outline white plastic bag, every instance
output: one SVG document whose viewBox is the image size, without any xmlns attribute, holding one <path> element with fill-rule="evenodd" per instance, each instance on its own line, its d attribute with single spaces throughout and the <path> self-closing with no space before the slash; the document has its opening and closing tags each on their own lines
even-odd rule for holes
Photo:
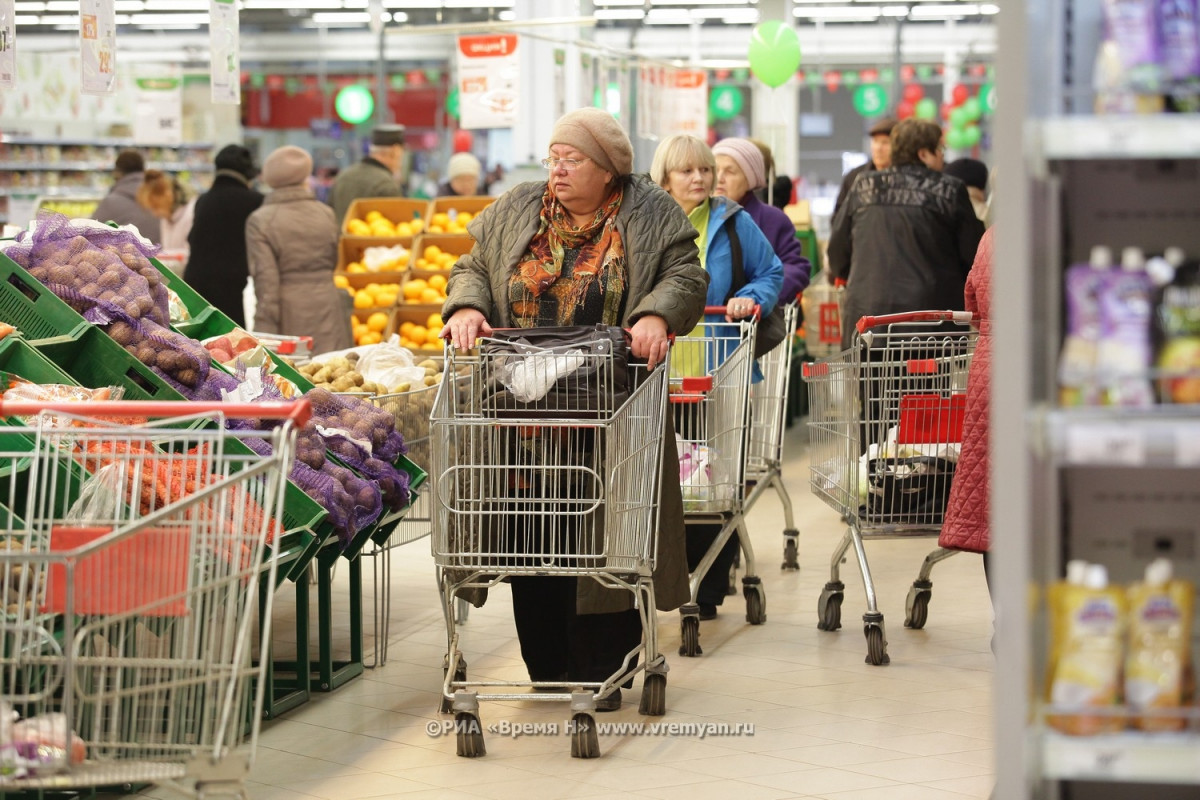
<svg viewBox="0 0 1200 800">
<path fill-rule="evenodd" d="M 409 251 L 401 245 L 397 245 L 385 247 L 381 246 L 365 248 L 362 261 L 368 272 L 395 271 L 400 271 L 404 269 L 400 262 Z"/>
</svg>

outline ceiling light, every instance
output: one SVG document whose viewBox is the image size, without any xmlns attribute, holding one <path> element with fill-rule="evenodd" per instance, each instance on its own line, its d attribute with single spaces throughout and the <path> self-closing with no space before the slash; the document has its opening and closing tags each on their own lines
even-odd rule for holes
<svg viewBox="0 0 1200 800">
<path fill-rule="evenodd" d="M 632 20 L 639 20 L 645 18 L 645 11 L 641 8 L 613 8 L 611 9 L 599 8 L 593 12 L 593 16 L 599 20 L 615 20 L 619 19 Z"/>
<path fill-rule="evenodd" d="M 14 20 L 14 24 L 20 26 L 31 25 L 35 25 L 39 23 L 39 17 L 35 15 L 15 15 Z"/>
<path fill-rule="evenodd" d="M 489 7 L 498 8 L 512 8 L 514 4 L 514 0 L 444 0 L 442 6 L 446 8 L 485 8 Z"/>
<path fill-rule="evenodd" d="M 45 3 L 45 10 L 53 12 L 74 12 L 78 14 L 80 7 L 78 0 L 51 0 Z"/>
<path fill-rule="evenodd" d="M 210 7 L 209 0 L 145 0 L 145 7 L 148 10 L 161 11 L 208 11 Z"/>
<path fill-rule="evenodd" d="M 368 24 L 371 19 L 371 15 L 367 12 L 352 11 L 348 12 L 317 12 L 312 14 L 313 23 L 322 24 Z"/>
<path fill-rule="evenodd" d="M 243 0 L 243 8 L 249 10 L 271 9 L 280 10 L 290 10 L 339 9 L 343 7 L 340 0 Z"/>
<path fill-rule="evenodd" d="M 597 7 L 604 6 L 636 6 L 640 8 L 644 6 L 644 0 L 598 0 L 595 4 Z"/>
<path fill-rule="evenodd" d="M 516 20 L 516 12 L 510 9 L 504 10 L 498 12 L 497 16 L 500 21 L 509 22 Z"/>
<path fill-rule="evenodd" d="M 209 23 L 209 15 L 205 13 L 167 14 L 160 13 L 156 14 L 143 13 L 131 17 L 133 24 L 140 27 L 178 26 L 198 27 Z"/>
<path fill-rule="evenodd" d="M 948 19 L 979 15 L 979 5 L 971 4 L 939 4 L 937 5 L 917 5 L 912 8 L 911 15 L 915 18 L 931 19 L 929 18 Z"/>
<path fill-rule="evenodd" d="M 691 9 L 690 13 L 693 18 L 702 20 L 709 19 L 723 19 L 729 17 L 734 17 L 751 15 L 756 19 L 759 13 L 758 9 L 742 7 L 704 7 Z"/>
<path fill-rule="evenodd" d="M 731 9 L 721 18 L 724 23 L 730 25 L 735 25 L 756 24 L 760 18 L 760 12 L 756 9 Z"/>
<path fill-rule="evenodd" d="M 995 15 L 999 13 L 999 6 L 995 4 L 983 4 L 979 6 L 979 13 L 982 15 Z"/>
<path fill-rule="evenodd" d="M 116 0 L 115 5 L 115 11 L 120 12 L 139 12 L 145 10 L 147 4 L 141 0 Z"/>
<path fill-rule="evenodd" d="M 690 25 L 692 20 L 688 10 L 679 8 L 653 8 L 645 15 L 645 24 L 650 25 Z"/>
<path fill-rule="evenodd" d="M 818 7 L 798 7 L 793 10 L 793 16 L 800 18 L 830 20 L 859 21 L 867 21 L 877 19 L 881 14 L 881 8 L 877 6 L 822 6 Z"/>
<path fill-rule="evenodd" d="M 655 6 L 674 6 L 678 5 L 695 6 L 709 6 L 713 5 L 726 6 L 735 6 L 755 2 L 755 0 L 653 0 Z"/>
<path fill-rule="evenodd" d="M 40 1 L 36 2 L 24 2 L 20 1 L 14 3 L 14 9 L 16 13 L 37 12 L 45 11 L 45 3 Z"/>
<path fill-rule="evenodd" d="M 909 13 L 909 8 L 906 6 L 883 6 L 881 9 L 881 15 L 885 17 L 906 17 Z"/>
</svg>

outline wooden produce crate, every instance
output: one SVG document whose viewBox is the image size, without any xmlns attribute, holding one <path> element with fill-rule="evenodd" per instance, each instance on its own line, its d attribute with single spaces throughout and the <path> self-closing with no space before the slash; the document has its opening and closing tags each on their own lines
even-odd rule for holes
<svg viewBox="0 0 1200 800">
<path fill-rule="evenodd" d="M 440 273 L 448 276 L 450 270 L 459 257 L 470 252 L 474 245 L 474 241 L 470 236 L 454 234 L 424 234 L 416 239 L 410 264 L 411 276 L 426 278 L 435 273 Z M 426 252 L 430 247 L 436 247 L 442 253 L 450 254 L 455 257 L 453 261 L 447 259 L 443 265 L 427 259 Z"/>
<path fill-rule="evenodd" d="M 390 312 L 402 299 L 402 286 L 407 277 L 407 272 L 350 274 L 344 276 L 345 281 L 354 292 L 353 298 L 355 311 L 381 310 Z M 372 292 L 367 288 L 373 285 L 380 287 Z M 369 301 L 370 305 L 364 304 Z"/>
<path fill-rule="evenodd" d="M 436 314 L 440 318 L 440 307 L 400 306 L 393 310 L 387 334 L 397 333 L 400 337 L 401 345 L 413 352 L 418 361 L 430 357 L 442 357 L 444 348 L 441 340 L 436 337 L 436 332 L 430 330 L 428 324 L 431 316 Z M 426 333 L 419 343 L 405 334 L 405 322 L 425 328 Z"/>
<path fill-rule="evenodd" d="M 341 221 L 343 234 L 374 238 L 368 233 L 355 231 L 350 224 L 351 220 L 365 220 L 369 212 L 376 211 L 395 225 L 402 223 L 411 223 L 419 218 L 424 222 L 429 208 L 428 201 L 403 198 L 360 198 L 353 201 L 347 211 L 345 219 Z M 410 235 L 415 235 L 418 231 L 412 231 Z"/>
<path fill-rule="evenodd" d="M 441 214 L 445 214 L 452 219 L 460 212 L 466 212 L 473 217 L 497 199 L 489 196 L 463 196 L 461 197 L 439 197 L 430 201 L 429 208 L 427 213 L 426 232 L 432 234 L 452 232 L 466 234 L 465 230 L 460 231 L 451 229 L 447 224 L 450 220 L 437 216 Z"/>
<path fill-rule="evenodd" d="M 407 270 L 411 263 L 415 237 L 398 237 L 390 238 L 349 236 L 343 235 L 339 241 L 336 274 L 355 274 L 348 271 L 349 265 L 356 263 L 363 264 L 366 250 L 372 247 L 390 247 L 398 244 L 409 251 L 408 257 L 402 258 L 397 270 L 373 272 L 363 272 L 357 274 L 367 274 L 393 276 L 400 274 Z M 389 276 L 388 282 L 395 280 Z"/>
</svg>

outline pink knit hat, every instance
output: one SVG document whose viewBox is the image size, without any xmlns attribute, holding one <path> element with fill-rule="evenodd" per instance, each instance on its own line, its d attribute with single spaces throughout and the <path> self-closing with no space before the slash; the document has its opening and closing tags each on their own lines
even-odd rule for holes
<svg viewBox="0 0 1200 800">
<path fill-rule="evenodd" d="M 761 151 L 755 144 L 746 139 L 740 138 L 725 138 L 712 147 L 714 157 L 723 155 L 731 157 L 738 165 L 749 183 L 748 189 L 751 191 L 766 186 L 766 171 Z"/>
<path fill-rule="evenodd" d="M 302 148 L 290 145 L 277 148 L 269 155 L 263 165 L 262 178 L 270 188 L 277 189 L 304 183 L 312 173 L 313 163 L 311 156 Z"/>
</svg>

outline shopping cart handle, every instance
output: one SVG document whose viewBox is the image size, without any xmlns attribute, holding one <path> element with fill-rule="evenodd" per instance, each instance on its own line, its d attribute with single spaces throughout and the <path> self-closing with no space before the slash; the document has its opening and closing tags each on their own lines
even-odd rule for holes
<svg viewBox="0 0 1200 800">
<path fill-rule="evenodd" d="M 859 333 L 878 326 L 902 323 L 929 322 L 953 322 L 968 324 L 973 320 L 972 312 L 944 310 L 946 311 L 923 311 L 907 312 L 876 316 L 865 316 L 860 318 L 856 324 L 856 328 Z"/>
<path fill-rule="evenodd" d="M 704 313 L 706 315 L 714 314 L 727 315 L 727 306 L 723 305 L 718 306 L 705 306 Z M 753 308 L 753 319 L 757 320 L 760 319 L 761 313 L 761 305 L 755 304 Z"/>
<path fill-rule="evenodd" d="M 0 417 L 23 416 L 35 416 L 44 411 L 92 417 L 178 417 L 218 412 L 232 418 L 253 418 L 290 419 L 298 427 L 302 426 L 310 419 L 312 411 L 309 399 L 302 398 L 294 401 L 276 401 L 256 403 L 149 401 L 113 401 L 44 403 L 24 401 L 0 401 Z"/>
</svg>

